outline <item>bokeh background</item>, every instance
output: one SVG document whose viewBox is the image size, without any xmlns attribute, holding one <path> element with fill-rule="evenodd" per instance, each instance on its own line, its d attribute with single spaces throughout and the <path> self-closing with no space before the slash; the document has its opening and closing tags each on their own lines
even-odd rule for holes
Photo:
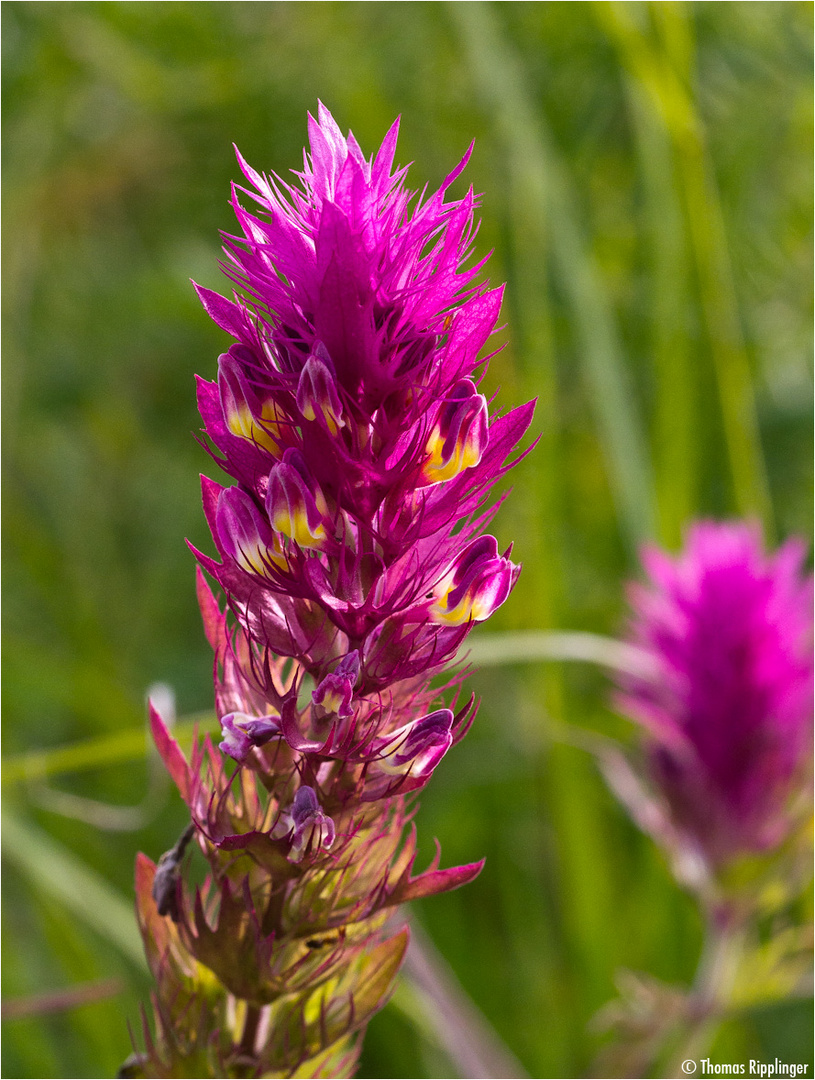
<svg viewBox="0 0 815 1080">
<path fill-rule="evenodd" d="M 533 628 L 619 633 L 624 616 L 623 581 L 636 573 L 636 545 L 649 537 L 676 548 L 684 522 L 696 515 L 760 517 L 772 542 L 811 527 L 812 7 L 811 3 L 6 3 L 2 5 L 3 88 L 4 824 L 3 997 L 28 1009 L 31 996 L 115 978 L 118 993 L 91 1005 L 7 1019 L 2 1035 L 5 1077 L 110 1077 L 130 1050 L 128 1031 L 148 990 L 129 911 L 135 851 L 156 857 L 178 837 L 184 812 L 144 751 L 144 693 L 155 682 L 172 687 L 182 723 L 211 709 L 211 657 L 199 626 L 187 538 L 209 551 L 196 475 L 214 468 L 195 440 L 194 372 L 213 377 L 226 338 L 202 313 L 188 279 L 219 288 L 219 229 L 232 230 L 227 188 L 238 175 L 231 143 L 257 167 L 282 173 L 301 164 L 307 114 L 320 98 L 371 153 L 397 113 L 403 117 L 398 161 L 412 163 L 412 186 L 437 185 L 475 137 L 468 179 L 482 195 L 479 251 L 493 250 L 490 278 L 508 283 L 500 351 L 487 378 L 506 406 L 536 395 L 538 447 L 519 469 L 495 530 L 502 546 L 514 539 L 525 573 L 512 598 L 480 634 Z M 579 1076 L 588 1069 L 599 1039 L 589 1020 L 615 994 L 614 973 L 624 967 L 687 984 L 698 960 L 702 930 L 693 902 L 674 885 L 661 854 L 632 826 L 607 792 L 589 756 L 562 734 L 578 727 L 630 740 L 631 728 L 610 710 L 605 676 L 583 664 L 488 665 L 470 681 L 484 703 L 473 733 L 439 768 L 418 817 L 424 855 L 438 836 L 446 864 L 488 856 L 484 874 L 468 889 L 417 905 L 418 916 L 465 989 L 532 1077 Z M 811 1002 L 764 1002 L 726 1025 L 715 1048 L 720 1061 L 751 1057 L 812 1061 Z M 399 1077 L 456 1075 L 404 994 L 371 1024 L 361 1075 Z"/>
</svg>

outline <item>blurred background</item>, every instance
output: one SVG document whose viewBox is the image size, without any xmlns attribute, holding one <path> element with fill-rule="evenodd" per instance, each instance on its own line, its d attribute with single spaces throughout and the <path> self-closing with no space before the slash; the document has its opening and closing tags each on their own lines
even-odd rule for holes
<svg viewBox="0 0 815 1080">
<path fill-rule="evenodd" d="M 500 345 L 487 381 L 505 407 L 537 396 L 537 450 L 519 467 L 494 531 L 525 565 L 521 586 L 475 641 L 496 632 L 554 628 L 617 634 L 624 622 L 623 582 L 637 573 L 636 546 L 649 537 L 675 549 L 691 516 L 758 516 L 773 544 L 795 531 L 808 535 L 812 516 L 812 5 L 808 3 L 2 3 L 4 178 L 3 376 L 4 762 L 3 1076 L 111 1077 L 126 1056 L 148 986 L 131 911 L 133 856 L 141 849 L 155 859 L 177 839 L 185 813 L 144 747 L 144 698 L 150 684 L 163 683 L 175 694 L 181 732 L 211 720 L 211 655 L 200 628 L 186 538 L 211 551 L 199 501 L 198 472 L 216 472 L 198 443 L 193 373 L 212 378 L 226 337 L 202 312 L 188 279 L 220 288 L 218 231 L 235 228 L 227 203 L 236 143 L 254 167 L 283 174 L 301 165 L 307 114 L 320 98 L 371 154 L 398 113 L 403 118 L 397 161 L 412 162 L 411 187 L 436 186 L 476 138 L 466 178 L 482 194 L 479 254 L 492 249 L 490 279 L 508 283 Z M 472 999 L 533 1078 L 585 1074 L 598 1044 L 589 1020 L 615 993 L 615 973 L 628 967 L 676 984 L 691 981 L 701 945 L 700 918 L 651 842 L 637 832 L 606 790 L 590 757 L 563 734 L 582 728 L 630 741 L 631 727 L 611 711 L 606 677 L 583 663 L 489 664 L 469 681 L 484 702 L 473 731 L 437 772 L 418 817 L 423 857 L 439 837 L 445 865 L 488 856 L 483 875 L 467 889 L 416 905 L 416 914 Z M 361 1076 L 455 1076 L 415 1005 L 404 993 L 370 1025 Z M 762 1002 L 723 1027 L 717 1057 L 812 1061 L 811 1002 Z"/>
</svg>

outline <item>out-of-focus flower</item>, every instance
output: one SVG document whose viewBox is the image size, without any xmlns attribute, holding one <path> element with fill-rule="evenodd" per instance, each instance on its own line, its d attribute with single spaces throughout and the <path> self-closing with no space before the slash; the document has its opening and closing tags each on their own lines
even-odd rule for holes
<svg viewBox="0 0 815 1080">
<path fill-rule="evenodd" d="M 805 549 L 799 540 L 790 540 L 772 556 L 764 553 L 759 527 L 750 524 L 701 522 L 690 528 L 684 550 L 675 558 L 651 547 L 642 554 L 651 583 L 631 585 L 631 638 L 654 662 L 651 676 L 621 678 L 620 705 L 646 728 L 649 774 L 668 805 L 674 826 L 696 847 L 710 867 L 716 868 L 739 855 L 765 850 L 781 842 L 794 823 L 795 800 L 806 788 L 811 740 L 812 706 L 812 581 L 801 572 Z"/>
</svg>

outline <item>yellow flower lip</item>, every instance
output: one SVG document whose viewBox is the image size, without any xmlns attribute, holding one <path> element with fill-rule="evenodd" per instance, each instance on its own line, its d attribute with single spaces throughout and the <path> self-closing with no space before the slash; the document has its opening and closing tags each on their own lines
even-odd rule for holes
<svg viewBox="0 0 815 1080">
<path fill-rule="evenodd" d="M 220 356 L 218 382 L 221 406 L 227 430 L 235 437 L 251 442 L 276 457 L 280 456 L 283 444 L 281 428 L 287 417 L 272 398 L 261 399 L 258 394 L 249 384 L 236 358 L 227 353 Z"/>
<path fill-rule="evenodd" d="M 449 397 L 441 406 L 425 447 L 427 458 L 422 466 L 421 477 L 427 485 L 447 481 L 480 462 L 488 441 L 488 412 L 486 399 L 480 394 L 471 380 L 460 380 L 453 388 Z"/>
<path fill-rule="evenodd" d="M 310 472 L 301 452 L 291 448 L 284 453 L 283 458 L 270 472 L 266 496 L 266 508 L 272 528 L 277 535 L 288 539 L 305 549 L 321 547 L 328 537 L 329 510 L 324 496 Z"/>
<path fill-rule="evenodd" d="M 450 625 L 484 621 L 504 602 L 519 570 L 507 557 L 498 554 L 497 542 L 493 536 L 484 535 L 471 542 L 452 566 L 450 566 L 433 590 L 435 601 L 429 608 L 428 615 L 433 622 Z"/>
</svg>

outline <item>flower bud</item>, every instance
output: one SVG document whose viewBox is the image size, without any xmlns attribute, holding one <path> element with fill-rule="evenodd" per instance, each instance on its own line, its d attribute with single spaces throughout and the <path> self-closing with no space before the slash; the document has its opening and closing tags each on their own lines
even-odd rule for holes
<svg viewBox="0 0 815 1080">
<path fill-rule="evenodd" d="M 342 409 L 328 355 L 323 345 L 319 344 L 308 358 L 301 372 L 296 397 L 297 405 L 305 419 L 313 421 L 319 417 L 332 435 L 336 435 L 339 429 L 345 426 L 345 421 L 342 416 Z"/>
<path fill-rule="evenodd" d="M 324 714 L 334 713 L 342 720 L 352 715 L 351 701 L 353 697 L 353 688 L 359 676 L 360 662 L 358 651 L 354 650 L 345 657 L 333 672 L 326 676 L 312 693 L 312 700 L 315 706 L 320 707 Z"/>
<path fill-rule="evenodd" d="M 219 745 L 219 749 L 240 763 L 245 761 L 252 748 L 263 745 L 280 732 L 279 717 L 272 715 L 261 717 L 252 717 L 240 712 L 233 712 L 222 717 L 221 722 L 223 740 Z"/>
<path fill-rule="evenodd" d="M 284 453 L 282 461 L 274 466 L 269 476 L 265 506 L 274 531 L 294 541 L 302 548 L 319 548 L 327 536 L 328 508 L 323 495 L 310 473 L 302 455 L 298 450 L 291 448 Z"/>
<path fill-rule="evenodd" d="M 454 714 L 448 709 L 442 709 L 407 724 L 381 739 L 377 740 L 373 747 L 382 755 L 375 760 L 375 768 L 391 775 L 410 775 L 413 780 L 427 779 L 452 744 L 451 728 Z"/>
<path fill-rule="evenodd" d="M 318 852 L 321 848 L 330 849 L 334 843 L 336 832 L 333 819 L 326 815 L 320 807 L 314 790 L 308 786 L 302 786 L 297 791 L 291 808 L 282 815 L 278 827 L 282 824 L 290 825 L 288 830 L 292 835 L 289 857 L 291 861 L 300 862 L 309 849 L 313 853 Z"/>
<path fill-rule="evenodd" d="M 245 377 L 239 362 L 230 352 L 219 356 L 218 386 L 224 420 L 229 431 L 235 436 L 252 442 L 278 458 L 281 451 L 280 429 L 281 412 L 272 398 L 262 402 Z"/>
<path fill-rule="evenodd" d="M 433 591 L 436 600 L 429 609 L 430 620 L 450 625 L 484 621 L 506 600 L 520 569 L 506 557 L 498 555 L 497 540 L 487 534 L 471 542 L 445 574 Z"/>
<path fill-rule="evenodd" d="M 422 468 L 421 476 L 425 484 L 434 484 L 451 479 L 464 470 L 479 463 L 488 442 L 488 412 L 486 398 L 478 393 L 473 382 L 468 379 L 462 379 L 454 386 L 447 401 L 441 406 L 426 446 L 426 451 L 429 456 Z"/>
<path fill-rule="evenodd" d="M 217 538 L 224 553 L 248 573 L 271 578 L 270 568 L 273 564 L 281 569 L 287 569 L 287 563 L 278 541 L 273 534 L 268 522 L 249 495 L 238 487 L 224 489 L 219 498 L 216 514 Z"/>
</svg>

